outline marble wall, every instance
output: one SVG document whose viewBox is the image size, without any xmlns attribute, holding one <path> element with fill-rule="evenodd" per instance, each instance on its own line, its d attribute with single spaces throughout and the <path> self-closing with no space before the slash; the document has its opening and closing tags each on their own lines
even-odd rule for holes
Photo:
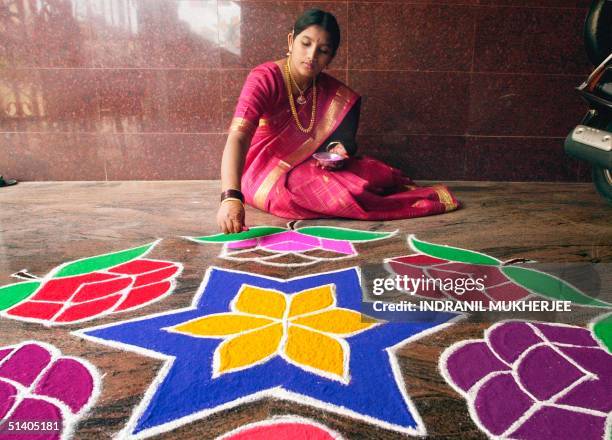
<svg viewBox="0 0 612 440">
<path fill-rule="evenodd" d="M 0 174 L 25 180 L 217 179 L 227 128 L 243 81 L 251 67 L 265 61 L 283 57 L 286 51 L 286 35 L 298 13 L 313 5 L 336 14 L 343 32 L 343 42 L 330 72 L 363 95 L 362 116 L 358 140 L 362 152 L 390 161 L 417 179 L 464 180 L 589 180 L 588 167 L 563 155 L 562 140 L 587 109 L 574 90 L 592 69 L 584 54 L 581 31 L 589 0 L 441 0 L 331 1 L 319 2 L 247 0 L 0 0 Z"/>
</svg>

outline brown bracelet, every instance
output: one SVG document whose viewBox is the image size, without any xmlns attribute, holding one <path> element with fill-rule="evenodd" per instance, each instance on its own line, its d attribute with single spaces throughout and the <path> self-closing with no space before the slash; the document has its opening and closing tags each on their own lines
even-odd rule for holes
<svg viewBox="0 0 612 440">
<path fill-rule="evenodd" d="M 221 195 L 221 202 L 222 202 L 226 199 L 230 198 L 237 199 L 244 203 L 244 196 L 240 190 L 233 189 L 229 189 L 227 190 L 222 192 Z"/>
</svg>

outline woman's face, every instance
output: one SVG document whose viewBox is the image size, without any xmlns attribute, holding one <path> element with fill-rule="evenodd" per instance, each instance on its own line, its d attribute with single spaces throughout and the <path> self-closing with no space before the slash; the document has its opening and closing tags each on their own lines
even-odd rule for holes
<svg viewBox="0 0 612 440">
<path fill-rule="evenodd" d="M 289 34 L 289 49 L 291 52 L 291 63 L 294 71 L 296 71 L 303 77 L 312 78 L 319 74 L 331 61 L 333 57 L 333 50 L 331 45 L 329 33 L 321 27 L 317 25 L 311 25 L 293 38 L 293 34 Z"/>
</svg>

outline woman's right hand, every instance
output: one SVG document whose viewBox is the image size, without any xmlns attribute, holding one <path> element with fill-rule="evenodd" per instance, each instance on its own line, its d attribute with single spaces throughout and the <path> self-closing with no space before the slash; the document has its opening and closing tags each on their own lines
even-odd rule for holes
<svg viewBox="0 0 612 440">
<path fill-rule="evenodd" d="M 227 200 L 220 205 L 217 215 L 217 223 L 221 231 L 226 234 L 231 233 L 238 233 L 248 229 L 245 224 L 245 212 L 243 204 L 238 200 Z"/>
</svg>

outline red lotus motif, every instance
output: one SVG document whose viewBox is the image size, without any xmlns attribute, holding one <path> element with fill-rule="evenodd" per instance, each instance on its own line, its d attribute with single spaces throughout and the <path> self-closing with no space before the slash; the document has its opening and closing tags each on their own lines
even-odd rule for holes
<svg viewBox="0 0 612 440">
<path fill-rule="evenodd" d="M 5 316 L 46 323 L 72 323 L 92 319 L 106 314 L 136 309 L 161 298 L 172 291 L 174 280 L 182 266 L 172 262 L 146 259 L 136 259 L 129 262 L 105 269 L 77 275 L 43 280 L 38 288 L 31 296 L 4 312 Z"/>
<path fill-rule="evenodd" d="M 530 295 L 530 292 L 523 287 L 516 284 L 502 273 L 499 266 L 490 266 L 451 261 L 420 254 L 412 255 L 394 258 L 387 262 L 388 266 L 394 274 L 405 276 L 412 279 L 454 280 L 446 283 L 453 286 L 453 290 L 444 288 L 444 283 L 429 283 L 428 288 L 424 283 L 413 293 L 418 296 L 435 299 L 452 299 L 462 301 L 480 301 L 487 305 L 490 301 L 513 301 L 522 299 Z M 475 289 L 456 289 L 457 281 L 461 279 L 464 284 L 466 279 L 480 280 L 484 286 L 483 290 Z"/>
<path fill-rule="evenodd" d="M 394 280 L 399 289 L 418 296 L 434 299 L 448 299 L 460 301 L 480 302 L 487 307 L 491 301 L 511 302 L 524 299 L 529 296 L 536 295 L 549 299 L 567 301 L 584 306 L 610 308 L 612 304 L 586 294 L 577 287 L 553 275 L 542 272 L 527 265 L 515 264 L 530 262 L 524 259 L 516 259 L 504 262 L 484 253 L 422 241 L 411 235 L 408 240 L 409 246 L 417 253 L 410 255 L 391 258 L 384 261 L 389 272 L 402 278 Z"/>
</svg>

